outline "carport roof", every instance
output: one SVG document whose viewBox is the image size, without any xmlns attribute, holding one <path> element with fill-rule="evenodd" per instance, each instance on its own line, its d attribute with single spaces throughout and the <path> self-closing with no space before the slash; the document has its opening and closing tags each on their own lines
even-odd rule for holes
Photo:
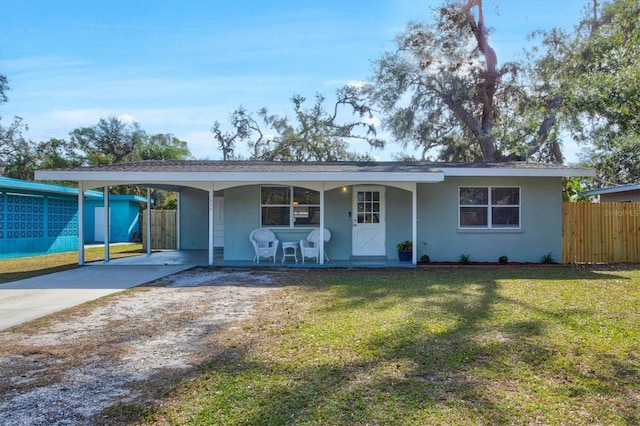
<svg viewBox="0 0 640 426">
<path fill-rule="evenodd" d="M 45 193 L 75 197 L 77 197 L 78 192 L 78 188 L 28 181 L 27 181 L 0 176 L 0 189 L 7 191 L 12 191 L 31 194 L 40 194 Z M 96 191 L 84 191 L 85 196 L 95 198 L 102 198 L 104 193 Z"/>
</svg>

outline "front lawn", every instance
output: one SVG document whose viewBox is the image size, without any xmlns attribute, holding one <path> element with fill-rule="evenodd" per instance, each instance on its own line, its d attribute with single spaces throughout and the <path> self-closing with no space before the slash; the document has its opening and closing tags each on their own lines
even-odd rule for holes
<svg viewBox="0 0 640 426">
<path fill-rule="evenodd" d="M 640 424 L 640 270 L 529 267 L 407 270 L 350 270 L 292 271 L 281 296 L 267 301 L 258 318 L 217 335 L 220 347 L 196 378 L 183 381 L 166 400 L 154 407 L 125 406 L 118 409 L 151 424 L 254 425 L 472 425 L 547 424 L 555 425 Z M 115 408 L 107 416 L 119 416 Z"/>
</svg>

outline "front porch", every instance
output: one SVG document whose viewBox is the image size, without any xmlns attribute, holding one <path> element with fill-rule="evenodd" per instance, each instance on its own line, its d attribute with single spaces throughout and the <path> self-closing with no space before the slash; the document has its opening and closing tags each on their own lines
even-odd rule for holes
<svg viewBox="0 0 640 426">
<path fill-rule="evenodd" d="M 347 260 L 332 260 L 321 264 L 309 259 L 304 262 L 291 260 L 281 261 L 279 255 L 275 262 L 263 259 L 259 263 L 249 260 L 224 260 L 223 248 L 215 248 L 214 253 L 214 260 L 213 265 L 209 265 L 209 250 L 171 250 L 155 251 L 150 254 L 142 254 L 123 258 L 111 259 L 107 262 L 101 261 L 87 263 L 86 266 L 95 265 L 190 265 L 194 267 L 218 267 L 251 268 L 261 267 L 272 268 L 307 268 L 311 269 L 326 268 L 416 268 L 411 262 L 401 262 L 396 259 L 389 259 L 382 257 L 360 257 Z"/>
</svg>

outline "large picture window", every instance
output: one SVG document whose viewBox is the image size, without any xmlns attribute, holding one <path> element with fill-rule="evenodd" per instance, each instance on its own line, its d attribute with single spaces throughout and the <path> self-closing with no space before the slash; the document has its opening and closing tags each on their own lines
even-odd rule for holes
<svg viewBox="0 0 640 426">
<path fill-rule="evenodd" d="M 284 227 L 319 226 L 320 204 L 320 192 L 298 187 L 278 186 L 261 186 L 261 225 L 267 227 Z"/>
<path fill-rule="evenodd" d="M 460 228 L 520 228 L 520 187 L 459 187 L 459 224 Z"/>
</svg>

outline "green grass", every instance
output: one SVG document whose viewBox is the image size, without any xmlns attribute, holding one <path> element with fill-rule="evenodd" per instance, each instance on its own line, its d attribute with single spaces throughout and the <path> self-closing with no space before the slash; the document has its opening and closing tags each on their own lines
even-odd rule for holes
<svg viewBox="0 0 640 426">
<path fill-rule="evenodd" d="M 78 252 L 75 251 L 30 257 L 6 259 L 0 259 L 0 284 L 50 273 L 74 268 L 78 267 Z M 116 244 L 110 246 L 110 258 L 116 258 L 142 254 L 142 244 Z M 90 262 L 104 259 L 104 247 L 91 247 L 85 249 L 85 262 Z"/>
<path fill-rule="evenodd" d="M 640 269 L 614 270 L 533 267 L 529 268 L 476 268 L 409 270 L 323 270 L 310 277 L 292 272 L 283 296 L 270 300 L 268 309 L 257 319 L 220 337 L 220 351 L 203 367 L 200 375 L 179 385 L 171 399 L 145 411 L 143 418 L 153 424 L 239 425 L 364 425 L 468 425 L 547 424 L 551 425 L 640 424 Z"/>
</svg>

